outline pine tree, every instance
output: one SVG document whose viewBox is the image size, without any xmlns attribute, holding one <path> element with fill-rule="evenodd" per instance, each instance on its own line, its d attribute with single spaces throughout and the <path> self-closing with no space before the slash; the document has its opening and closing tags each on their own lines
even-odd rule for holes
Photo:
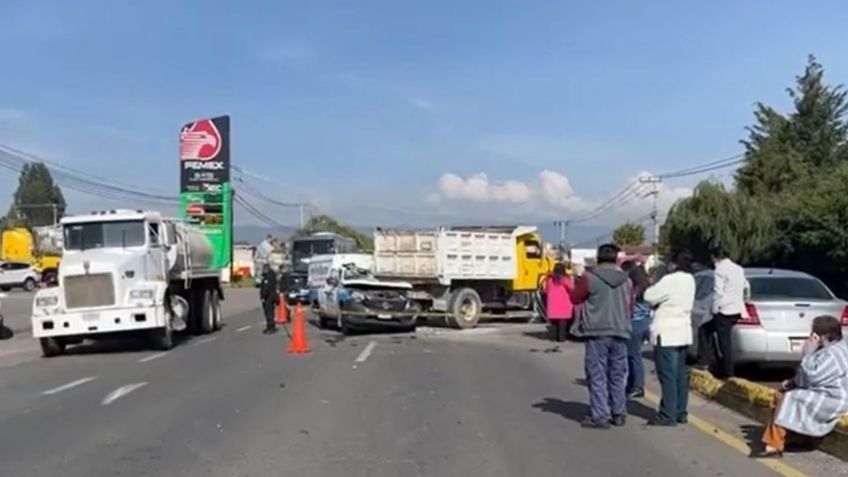
<svg viewBox="0 0 848 477">
<path fill-rule="evenodd" d="M 54 183 L 51 173 L 44 163 L 35 162 L 24 165 L 19 177 L 19 185 L 13 196 L 13 203 L 7 216 L 7 224 L 25 224 L 31 226 L 40 226 L 53 224 L 55 220 L 62 217 L 67 206 L 60 187 Z"/>
</svg>

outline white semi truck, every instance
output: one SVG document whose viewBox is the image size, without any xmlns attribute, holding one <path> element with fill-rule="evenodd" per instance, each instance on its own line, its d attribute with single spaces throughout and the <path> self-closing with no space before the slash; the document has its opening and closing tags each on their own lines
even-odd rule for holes
<svg viewBox="0 0 848 477">
<path fill-rule="evenodd" d="M 221 302 L 223 298 L 221 286 L 221 270 L 210 267 L 213 249 L 208 239 L 199 229 L 176 219 L 164 218 L 159 212 L 124 210 L 111 210 L 62 218 L 64 256 L 59 268 L 58 286 L 39 290 L 34 299 L 32 317 L 33 336 L 39 340 L 45 357 L 62 354 L 68 344 L 77 344 L 86 339 L 96 339 L 131 333 L 144 334 L 156 349 L 168 350 L 175 345 L 175 332 L 210 333 L 222 327 Z"/>
</svg>

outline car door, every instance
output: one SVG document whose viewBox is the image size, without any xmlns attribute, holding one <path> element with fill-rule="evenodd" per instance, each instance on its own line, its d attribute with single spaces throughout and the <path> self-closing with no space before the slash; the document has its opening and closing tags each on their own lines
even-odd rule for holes
<svg viewBox="0 0 848 477">
<path fill-rule="evenodd" d="M 30 269 L 29 265 L 24 263 L 11 263 L 11 278 L 15 285 L 20 285 L 28 278 Z"/>
<path fill-rule="evenodd" d="M 10 286 L 14 284 L 11 280 L 12 280 L 12 272 L 9 268 L 11 264 L 7 262 L 3 262 L 5 263 L 0 263 L 0 286 Z"/>
</svg>

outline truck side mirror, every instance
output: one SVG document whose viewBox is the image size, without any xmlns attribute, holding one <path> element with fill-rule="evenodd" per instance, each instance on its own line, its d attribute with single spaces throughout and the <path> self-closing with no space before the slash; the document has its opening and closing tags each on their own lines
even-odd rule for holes
<svg viewBox="0 0 848 477">
<path fill-rule="evenodd" d="M 332 276 L 327 278 L 326 283 L 330 286 L 337 286 L 339 283 L 339 281 L 337 277 Z"/>
</svg>

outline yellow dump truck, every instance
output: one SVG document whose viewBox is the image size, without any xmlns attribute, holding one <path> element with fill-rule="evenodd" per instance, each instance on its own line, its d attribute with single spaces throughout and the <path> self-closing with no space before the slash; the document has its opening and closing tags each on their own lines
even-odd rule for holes
<svg viewBox="0 0 848 477">
<path fill-rule="evenodd" d="M 380 278 L 406 281 L 414 286 L 409 296 L 417 302 L 423 311 L 444 312 L 451 324 L 459 328 L 474 328 L 485 310 L 508 317 L 529 317 L 534 315 L 535 295 L 543 278 L 552 270 L 555 260 L 544 253 L 545 247 L 537 228 L 532 226 L 488 227 L 443 227 L 426 230 L 376 230 L 374 236 L 375 275 Z"/>
<path fill-rule="evenodd" d="M 42 281 L 50 283 L 57 277 L 58 269 L 61 258 L 61 231 L 55 227 L 36 227 L 32 229 L 24 227 L 16 227 L 2 231 L 2 250 L 0 250 L 0 260 L 29 263 L 35 270 L 41 274 Z"/>
</svg>

